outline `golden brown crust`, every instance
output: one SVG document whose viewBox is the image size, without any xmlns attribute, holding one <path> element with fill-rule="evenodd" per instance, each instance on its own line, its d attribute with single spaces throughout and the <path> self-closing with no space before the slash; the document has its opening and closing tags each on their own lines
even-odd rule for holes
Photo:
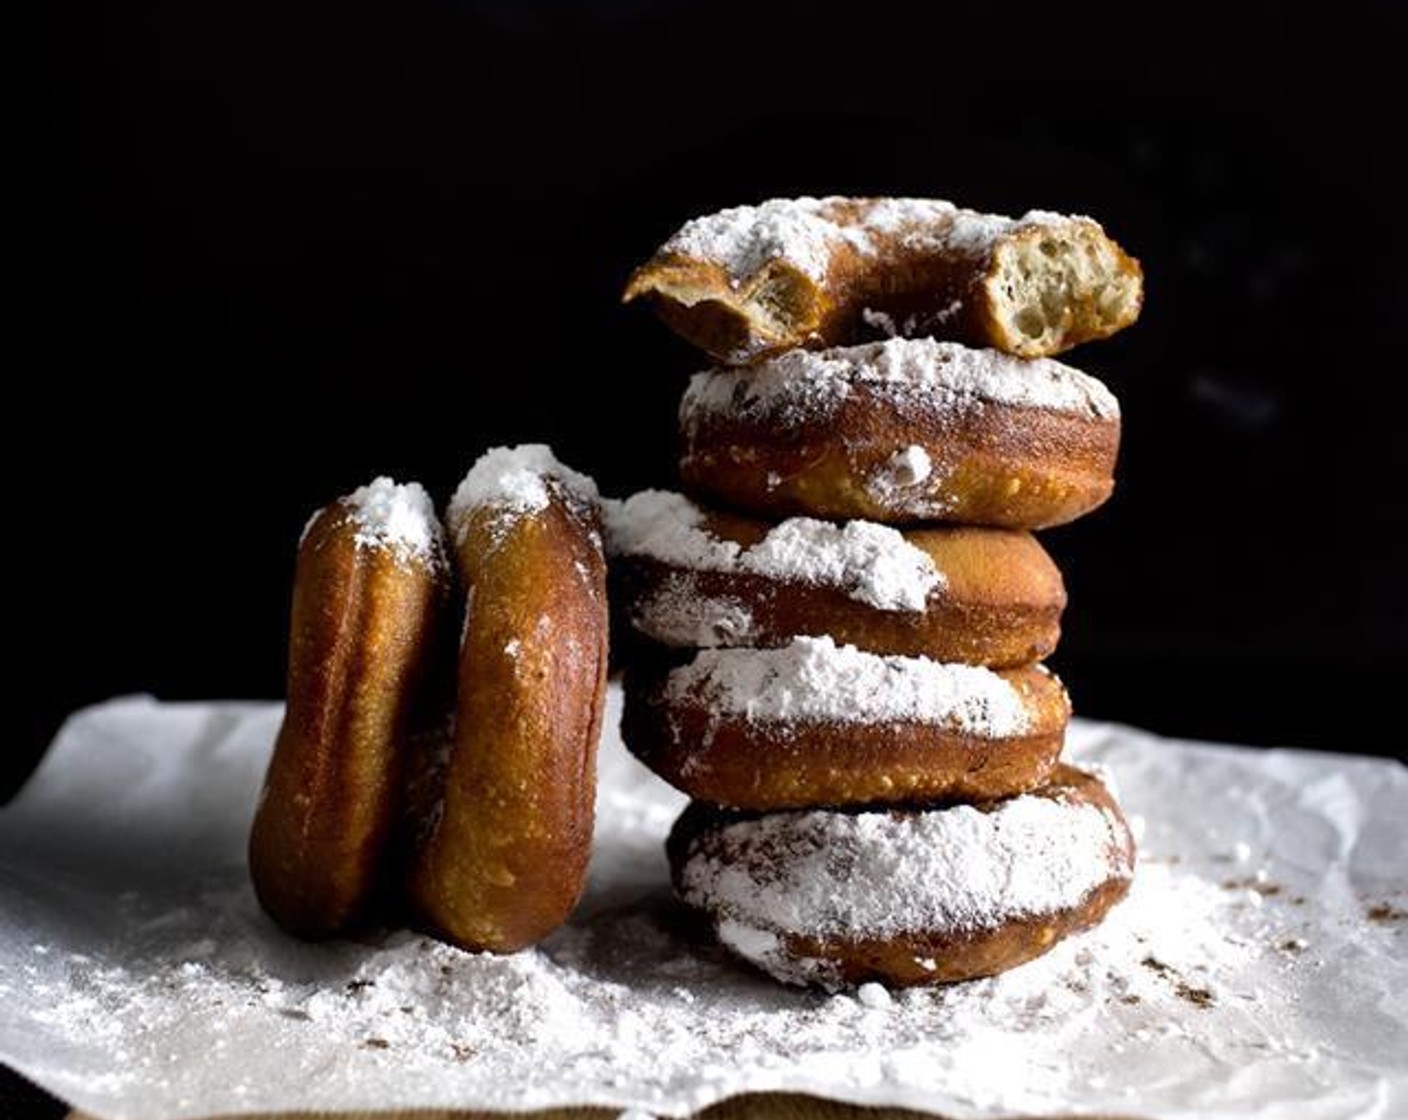
<svg viewBox="0 0 1408 1120">
<path fill-rule="evenodd" d="M 782 517 L 800 514 L 830 518 L 863 518 L 898 525 L 928 520 L 1032 530 L 1068 523 L 1099 506 L 1110 497 L 1120 434 L 1120 418 L 991 401 L 964 408 L 928 406 L 912 398 L 901 403 L 872 385 L 858 381 L 846 398 L 821 417 L 800 416 L 788 425 L 724 411 L 693 414 L 682 425 L 681 475 L 687 489 L 705 498 L 765 516 Z M 926 476 L 907 486 L 893 485 L 894 460 L 912 448 L 920 448 L 932 466 Z"/>
<path fill-rule="evenodd" d="M 784 723 L 759 721 L 670 693 L 667 665 L 633 666 L 626 682 L 621 732 L 628 749 L 657 775 L 695 799 L 748 810 L 911 803 L 929 800 L 986 800 L 1014 795 L 1038 787 L 1056 767 L 1070 713 L 1069 699 L 1057 678 L 1033 666 L 999 673 L 1016 691 L 1027 717 L 1027 730 L 1019 735 L 987 736 L 968 734 L 931 723 L 892 721 L 866 724 L 813 721 Z"/>
<path fill-rule="evenodd" d="M 878 653 L 929 657 L 935 660 L 999 667 L 1023 665 L 1044 659 L 1056 648 L 1066 596 L 1060 571 L 1037 539 L 1027 532 L 960 526 L 905 530 L 904 540 L 928 556 L 943 579 L 929 594 L 923 610 L 881 609 L 847 593 L 846 589 L 744 571 L 710 571 L 643 556 L 624 555 L 616 562 L 617 592 L 632 627 L 649 639 L 671 646 L 781 646 L 797 635 L 830 635 L 839 643 Z M 700 528 L 715 538 L 748 548 L 761 541 L 772 527 L 769 523 L 722 511 L 708 512 Z M 688 617 L 681 623 L 681 602 Z M 711 611 L 718 624 L 707 623 Z"/>
<path fill-rule="evenodd" d="M 288 932 L 307 937 L 330 936 L 371 920 L 385 863 L 386 846 L 397 817 L 404 742 L 423 714 L 418 710 L 422 682 L 434 650 L 446 586 L 445 566 L 358 542 L 359 531 L 340 502 L 318 514 L 299 547 L 293 597 L 286 710 L 252 827 L 248 857 L 253 882 L 262 907 Z"/>
<path fill-rule="evenodd" d="M 1104 811 L 1110 826 L 1109 873 L 1075 905 L 1020 916 L 1010 915 L 998 923 L 966 928 L 914 930 L 891 936 L 812 936 L 781 930 L 776 949 L 780 979 L 818 983 L 830 988 L 856 986 L 873 980 L 893 987 L 947 983 L 995 975 L 1040 956 L 1069 934 L 1096 925 L 1128 891 L 1134 867 L 1135 846 L 1128 824 L 1111 793 L 1096 776 L 1062 763 L 1042 786 L 1029 794 L 1074 807 L 1091 805 Z M 723 842 L 720 832 L 730 824 L 761 814 L 725 810 L 694 801 L 676 822 L 666 846 L 676 892 L 685 897 L 685 865 L 701 850 L 719 851 Z M 721 917 L 706 907 L 694 911 L 701 921 L 713 927 Z M 978 807 L 989 811 L 1003 804 L 995 801 Z M 924 813 L 923 808 L 904 813 Z M 857 882 L 857 889 L 871 889 Z"/>
<path fill-rule="evenodd" d="M 930 336 L 1030 357 L 1054 355 L 1086 341 L 1107 337 L 1135 321 L 1143 301 L 1140 265 L 1089 219 L 1038 213 L 1013 221 L 924 201 L 832 198 L 773 202 L 754 211 L 734 210 L 736 228 L 746 229 L 751 212 L 755 236 L 740 238 L 741 260 L 731 259 L 726 245 L 711 252 L 677 234 L 630 277 L 623 299 L 646 298 L 666 325 L 720 361 L 734 365 L 796 347 L 846 345 L 887 333 L 909 337 Z M 783 220 L 813 226 L 811 251 L 792 256 L 784 242 L 758 257 L 756 250 L 776 214 L 768 208 L 784 207 Z"/>
<path fill-rule="evenodd" d="M 605 695 L 607 626 L 604 564 L 596 515 L 548 481 L 549 504 L 529 513 L 486 506 L 469 514 L 455 551 L 468 604 L 460 657 L 455 743 L 444 772 L 443 811 L 414 859 L 409 893 L 420 919 L 449 940 L 471 949 L 510 952 L 533 943 L 561 924 L 579 897 L 585 877 L 593 825 L 596 747 Z"/>
<path fill-rule="evenodd" d="M 786 938 L 787 952 L 800 959 L 818 962 L 840 985 L 849 987 L 875 980 L 888 986 L 913 986 L 956 982 L 996 975 L 1041 956 L 1070 934 L 1095 926 L 1129 890 L 1128 878 L 1111 878 L 1099 886 L 1076 907 L 1034 917 L 1010 920 L 997 928 L 941 934 L 911 934 L 890 939 Z"/>
<path fill-rule="evenodd" d="M 1097 925 L 1129 889 L 1134 862 L 1134 843 L 1126 819 L 1108 789 L 1093 775 L 1063 764 L 1037 796 L 1056 797 L 1067 803 L 1095 805 L 1108 811 L 1117 825 L 1122 847 L 1122 865 L 1128 873 L 1108 878 L 1074 907 L 1043 914 L 1011 919 L 996 928 L 938 933 L 916 933 L 890 939 L 860 938 L 855 939 L 787 938 L 787 951 L 801 958 L 826 963 L 843 985 L 852 986 L 872 980 L 895 986 L 947 983 L 995 975 L 1041 956 L 1069 934 Z"/>
</svg>

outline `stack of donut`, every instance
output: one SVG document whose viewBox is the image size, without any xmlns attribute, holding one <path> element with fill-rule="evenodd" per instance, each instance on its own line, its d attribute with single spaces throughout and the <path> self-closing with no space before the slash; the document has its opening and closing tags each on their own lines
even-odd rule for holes
<svg viewBox="0 0 1408 1120">
<path fill-rule="evenodd" d="M 604 508 L 618 611 L 634 640 L 622 730 L 629 749 L 692 800 L 667 844 L 676 891 L 731 952 L 784 982 L 835 988 L 873 981 L 899 986 L 989 976 L 1043 953 L 1068 932 L 1095 924 L 1128 889 L 1134 846 L 1118 806 L 1098 778 L 1059 761 L 1071 707 L 1063 686 L 1040 662 L 1056 648 L 1065 595 L 1061 574 L 1031 531 L 1070 522 L 1110 495 L 1120 428 L 1118 405 L 1105 386 L 1050 356 L 1133 322 L 1143 294 L 1139 267 L 1092 220 L 1035 212 L 1015 221 L 921 199 L 781 199 L 689 221 L 631 279 L 625 298 L 648 298 L 665 322 L 723 364 L 693 377 L 680 406 L 683 494 L 650 490 Z"/>
</svg>

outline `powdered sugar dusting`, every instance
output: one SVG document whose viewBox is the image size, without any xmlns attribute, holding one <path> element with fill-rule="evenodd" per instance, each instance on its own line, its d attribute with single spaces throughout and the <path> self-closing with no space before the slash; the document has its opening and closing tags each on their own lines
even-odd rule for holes
<svg viewBox="0 0 1408 1120">
<path fill-rule="evenodd" d="M 476 461 L 458 487 L 448 507 L 447 522 L 456 540 L 462 539 L 469 516 L 477 509 L 490 506 L 512 515 L 530 514 L 546 508 L 549 502 L 549 481 L 556 483 L 560 492 L 573 501 L 590 504 L 598 500 L 597 486 L 592 479 L 561 464 L 546 444 L 526 444 L 513 447 L 497 447 L 486 452 Z"/>
<path fill-rule="evenodd" d="M 673 573 L 652 590 L 640 594 L 630 605 L 631 620 L 636 629 L 659 642 L 678 647 L 707 648 L 750 644 L 755 637 L 755 621 L 753 611 L 748 603 L 736 597 L 710 595 L 701 590 L 694 573 Z"/>
<path fill-rule="evenodd" d="M 692 375 L 679 407 L 680 424 L 688 432 L 701 420 L 716 415 L 754 418 L 784 428 L 831 415 L 850 396 L 854 367 L 843 347 L 826 351 L 792 350 L 743 368 L 716 368 Z"/>
<path fill-rule="evenodd" d="M 942 484 L 952 469 L 948 464 L 936 464 L 925 448 L 918 445 L 911 445 L 897 451 L 864 478 L 865 492 L 883 508 L 910 518 L 944 519 L 952 512 L 953 497 Z"/>
<path fill-rule="evenodd" d="M 914 494 L 915 489 L 924 486 L 934 474 L 934 465 L 931 457 L 921 445 L 911 445 L 898 451 L 883 464 L 880 470 L 867 479 L 867 491 L 878 501 L 888 507 L 901 503 L 912 505 L 925 502 L 922 492 Z"/>
<path fill-rule="evenodd" d="M 782 261 L 819 281 L 828 270 L 832 248 L 847 239 L 840 226 L 823 216 L 829 200 L 805 198 L 770 200 L 755 206 L 735 207 L 689 221 L 662 246 L 662 252 L 708 261 L 724 267 L 734 284 L 744 280 L 774 261 Z"/>
<path fill-rule="evenodd" d="M 1030 210 L 1017 219 L 955 207 L 947 203 L 930 203 L 923 200 L 900 199 L 879 201 L 867 214 L 866 224 L 877 229 L 881 223 L 906 242 L 940 251 L 951 250 L 978 257 L 989 255 L 1000 240 L 1022 230 L 1041 227 L 1053 234 L 1060 234 L 1076 224 L 1100 227 L 1086 216 L 1070 216 L 1048 211 Z"/>
<path fill-rule="evenodd" d="M 872 201 L 864 212 L 864 221 L 867 226 L 887 235 L 899 234 L 919 225 L 932 225 L 950 221 L 960 211 L 954 204 L 945 200 L 930 200 L 910 198 L 880 198 Z M 1007 221 L 997 217 L 994 221 Z"/>
<path fill-rule="evenodd" d="M 910 722 L 939 725 L 955 733 L 994 738 L 1017 736 L 1030 729 L 1030 715 L 1018 691 L 998 674 L 983 667 L 938 662 L 922 657 L 885 656 L 865 652 L 824 637 L 797 637 L 787 646 L 775 649 L 710 649 L 700 651 L 690 663 L 670 671 L 667 687 L 671 699 L 760 722 L 793 723 L 805 722 L 858 723 Z"/>
<path fill-rule="evenodd" d="M 647 489 L 623 501 L 607 501 L 604 505 L 609 550 L 617 556 L 650 558 L 685 570 L 748 573 L 788 582 L 835 587 L 855 599 L 883 610 L 923 611 L 930 594 L 946 581 L 928 554 L 911 544 L 896 529 L 857 519 L 841 525 L 810 518 L 791 518 L 775 526 L 756 544 L 746 547 L 708 532 L 704 511 L 687 498 L 675 493 Z"/>
<path fill-rule="evenodd" d="M 433 504 L 423 487 L 415 482 L 399 485 L 390 478 L 383 476 L 356 490 L 344 500 L 358 531 L 355 538 L 358 544 L 373 547 L 381 546 L 403 551 L 427 561 L 437 555 L 441 535 Z"/>
<path fill-rule="evenodd" d="M 865 227 L 898 239 L 903 244 L 930 248 L 936 251 L 952 250 L 974 255 L 989 253 L 997 241 L 1023 225 L 1032 224 L 1032 213 L 1019 221 L 1001 215 L 987 214 L 958 207 L 947 201 L 900 198 L 876 200 L 864 210 L 861 221 Z M 1069 221 L 1059 215 L 1052 215 L 1059 222 Z"/>
<path fill-rule="evenodd" d="M 910 486 L 919 484 L 929 478 L 932 472 L 932 463 L 931 458 L 924 448 L 918 445 L 911 445 L 894 454 L 889 465 L 896 486 Z"/>
<path fill-rule="evenodd" d="M 784 426 L 827 418 L 857 391 L 893 402 L 897 407 L 942 412 L 970 407 L 977 401 L 1072 413 L 1101 420 L 1119 417 L 1118 401 L 1100 381 L 1051 358 L 1023 359 L 990 349 L 976 349 L 926 338 L 893 338 L 873 343 L 815 351 L 795 350 L 741 369 L 719 368 L 694 375 L 679 407 L 682 426 L 688 433 L 710 417 L 720 416 Z"/>
<path fill-rule="evenodd" d="M 443 561 L 443 533 L 432 502 L 422 486 L 415 482 L 399 484 L 389 477 L 381 476 L 338 501 L 337 506 L 345 512 L 354 529 L 353 543 L 359 548 L 385 550 L 401 561 L 437 565 Z M 300 535 L 299 544 L 304 542 L 313 526 L 327 510 L 323 507 L 309 517 Z"/>
<path fill-rule="evenodd" d="M 734 207 L 689 221 L 662 246 L 661 252 L 713 263 L 723 268 L 735 286 L 743 284 L 774 262 L 783 263 L 820 282 L 830 270 L 833 254 L 843 246 L 866 255 L 876 252 L 878 236 L 938 251 L 951 250 L 979 256 L 990 252 L 1000 239 L 1018 230 L 1038 225 L 1056 230 L 1075 222 L 1088 223 L 1092 220 L 1033 210 L 1018 219 L 960 208 L 948 201 L 907 198 L 855 199 L 833 196 L 824 198 L 771 199 L 754 206 Z"/>
<path fill-rule="evenodd" d="M 801 582 L 832 585 L 845 590 L 851 597 L 881 609 L 922 611 L 930 594 L 947 582 L 929 555 L 908 542 L 895 528 L 856 519 L 841 525 L 805 518 L 793 518 L 779 524 L 763 540 L 743 553 L 744 569 L 767 573 L 800 573 Z"/>
<path fill-rule="evenodd" d="M 1029 795 L 1012 798 L 985 812 L 966 804 L 926 811 L 848 813 L 825 810 L 775 812 L 713 828 L 694 841 L 682 870 L 681 887 L 684 900 L 733 924 L 733 948 L 771 973 L 798 983 L 808 979 L 805 961 L 799 970 L 765 934 L 847 938 L 892 937 L 929 931 L 944 934 L 991 930 L 1010 920 L 1076 908 L 1099 885 L 1131 874 L 1123 853 L 1124 827 L 1103 807 Z M 738 927 L 760 932 L 751 946 Z"/>
</svg>

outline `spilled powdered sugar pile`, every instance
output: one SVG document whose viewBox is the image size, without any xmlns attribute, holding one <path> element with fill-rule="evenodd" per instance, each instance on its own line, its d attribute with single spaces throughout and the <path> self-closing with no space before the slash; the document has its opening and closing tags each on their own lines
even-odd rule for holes
<svg viewBox="0 0 1408 1120">
<path fill-rule="evenodd" d="M 992 670 L 977 666 L 938 662 L 928 658 L 868 653 L 823 636 L 794 638 L 788 646 L 772 649 L 733 648 L 701 650 L 690 663 L 670 671 L 667 687 L 671 696 L 720 714 L 737 715 L 756 722 L 914 723 L 937 724 L 958 733 L 994 738 L 1022 735 L 1030 726 L 1028 710 L 1014 687 Z"/>
<path fill-rule="evenodd" d="M 1074 754 L 1109 766 L 1130 816 L 1146 820 L 1132 893 L 1100 927 L 1003 976 L 943 989 L 888 992 L 875 984 L 837 997 L 782 987 L 732 964 L 684 923 L 669 895 L 662 840 L 683 800 L 631 761 L 612 734 L 603 745 L 598 834 L 588 893 L 571 922 L 537 949 L 507 957 L 467 954 L 407 932 L 310 946 L 283 937 L 257 909 L 242 860 L 250 813 L 280 714 L 275 705 L 160 705 L 141 699 L 115 702 L 74 717 L 33 784 L 0 818 L 0 1058 L 74 1104 L 113 1120 L 154 1120 L 288 1109 L 513 1108 L 598 1104 L 680 1116 L 745 1090 L 795 1090 L 843 1100 L 921 1107 L 958 1119 L 1085 1114 L 1205 1120 L 1210 1115 L 1282 1120 L 1389 1117 L 1408 1109 L 1408 1013 L 1395 993 L 1408 989 L 1405 863 L 1408 776 L 1387 761 L 1173 744 L 1131 730 L 1076 722 Z M 614 728 L 620 693 L 613 687 L 607 725 Z"/>
<path fill-rule="evenodd" d="M 928 338 L 893 338 L 878 342 L 813 351 L 793 350 L 742 369 L 713 369 L 693 375 L 680 406 L 680 420 L 686 435 L 697 430 L 699 425 L 715 417 L 786 427 L 828 417 L 856 392 L 892 402 L 897 407 L 952 409 L 983 402 L 1072 413 L 1098 419 L 1116 419 L 1120 413 L 1116 397 L 1098 380 L 1052 358 L 1022 359 L 989 349 L 976 349 Z"/>
<path fill-rule="evenodd" d="M 647 489 L 623 501 L 604 502 L 608 551 L 617 556 L 646 558 L 688 570 L 760 575 L 784 582 L 835 587 L 856 600 L 883 610 L 923 611 L 930 593 L 945 582 L 931 558 L 891 527 L 859 520 L 840 525 L 805 517 L 790 518 L 771 528 L 761 540 L 748 547 L 715 535 L 704 525 L 705 512 L 682 494 Z"/>
</svg>

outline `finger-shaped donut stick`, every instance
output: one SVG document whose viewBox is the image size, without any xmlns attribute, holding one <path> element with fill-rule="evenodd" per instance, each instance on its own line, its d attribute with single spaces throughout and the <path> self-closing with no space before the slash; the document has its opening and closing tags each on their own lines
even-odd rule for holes
<svg viewBox="0 0 1408 1120">
<path fill-rule="evenodd" d="M 428 496 L 418 484 L 399 485 L 381 478 L 318 512 L 308 524 L 299 547 L 292 606 L 286 709 L 253 823 L 249 849 L 250 870 L 261 905 L 286 930 L 300 936 L 330 936 L 369 921 L 382 890 L 388 846 L 397 821 L 406 742 L 422 721 L 423 688 L 449 581 L 441 531 Z"/>
<path fill-rule="evenodd" d="M 470 949 L 509 952 L 532 944 L 563 923 L 583 889 L 593 827 L 596 752 L 606 688 L 607 620 L 604 561 L 595 484 L 563 466 L 541 444 L 489 451 L 471 470 L 456 493 L 446 517 L 467 605 L 460 648 L 455 736 L 443 772 L 442 798 L 412 864 L 408 889 L 419 919 L 445 938 Z"/>
</svg>

